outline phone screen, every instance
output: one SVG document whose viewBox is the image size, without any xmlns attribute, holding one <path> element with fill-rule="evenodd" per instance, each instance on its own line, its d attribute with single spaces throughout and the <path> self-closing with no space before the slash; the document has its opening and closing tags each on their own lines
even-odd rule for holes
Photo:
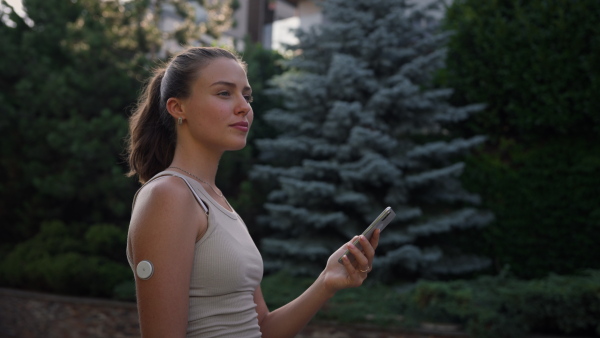
<svg viewBox="0 0 600 338">
<path fill-rule="evenodd" d="M 364 231 L 362 234 L 364 236 L 369 240 L 370 240 L 375 230 L 379 228 L 382 232 L 386 226 L 391 222 L 396 215 L 394 211 L 388 206 Z M 357 239 L 352 243 L 360 250 L 362 250 L 362 246 L 359 242 L 359 239 Z M 342 257 L 349 254 L 349 250 L 348 249 L 338 260 L 339 263 L 342 263 Z M 351 254 L 348 258 L 352 261 L 354 258 Z"/>
</svg>

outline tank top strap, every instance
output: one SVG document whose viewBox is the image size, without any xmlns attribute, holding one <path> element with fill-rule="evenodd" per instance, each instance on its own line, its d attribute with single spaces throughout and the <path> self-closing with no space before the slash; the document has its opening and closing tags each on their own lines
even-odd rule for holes
<svg viewBox="0 0 600 338">
<path fill-rule="evenodd" d="M 172 176 L 177 177 L 183 180 L 186 184 L 194 196 L 197 201 L 203 209 L 207 216 L 209 213 L 209 209 L 206 204 L 199 196 L 188 181 L 185 176 L 178 174 L 180 173 L 169 171 L 162 171 L 143 184 L 137 191 L 134 196 L 133 200 L 132 209 L 135 204 L 138 195 L 142 188 L 151 182 L 162 177 Z"/>
</svg>

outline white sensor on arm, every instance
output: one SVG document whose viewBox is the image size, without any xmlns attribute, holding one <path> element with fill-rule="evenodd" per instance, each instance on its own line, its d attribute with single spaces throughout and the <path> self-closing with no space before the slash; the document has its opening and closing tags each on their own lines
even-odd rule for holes
<svg viewBox="0 0 600 338">
<path fill-rule="evenodd" d="M 143 260 L 138 263 L 136 270 L 136 274 L 140 279 L 145 280 L 149 279 L 153 274 L 153 266 L 151 262 L 147 260 Z"/>
</svg>

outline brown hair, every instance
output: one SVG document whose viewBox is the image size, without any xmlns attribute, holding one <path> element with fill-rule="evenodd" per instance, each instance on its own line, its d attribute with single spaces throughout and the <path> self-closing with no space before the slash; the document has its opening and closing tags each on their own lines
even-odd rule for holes
<svg viewBox="0 0 600 338">
<path fill-rule="evenodd" d="M 173 159 L 176 142 L 176 135 L 175 120 L 168 112 L 166 108 L 166 101 L 172 97 L 183 99 L 189 97 L 192 83 L 200 76 L 200 71 L 215 59 L 223 57 L 238 61 L 245 71 L 246 66 L 239 56 L 225 49 L 213 47 L 191 47 L 173 57 L 166 67 L 158 68 L 145 86 L 134 111 L 129 120 L 129 134 L 127 148 L 127 157 L 130 169 L 128 176 L 138 175 L 140 183 L 144 183 L 159 172 L 167 168 Z"/>
</svg>

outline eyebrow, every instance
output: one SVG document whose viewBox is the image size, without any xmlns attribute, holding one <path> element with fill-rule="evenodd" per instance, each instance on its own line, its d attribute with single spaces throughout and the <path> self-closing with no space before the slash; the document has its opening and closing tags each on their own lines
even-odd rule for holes
<svg viewBox="0 0 600 338">
<path fill-rule="evenodd" d="M 232 87 L 234 88 L 238 86 L 234 83 L 226 81 L 218 81 L 213 83 L 208 87 L 212 87 L 218 85 L 224 85 L 228 87 Z M 244 86 L 243 89 L 243 91 L 252 91 L 252 88 L 249 86 Z"/>
</svg>

